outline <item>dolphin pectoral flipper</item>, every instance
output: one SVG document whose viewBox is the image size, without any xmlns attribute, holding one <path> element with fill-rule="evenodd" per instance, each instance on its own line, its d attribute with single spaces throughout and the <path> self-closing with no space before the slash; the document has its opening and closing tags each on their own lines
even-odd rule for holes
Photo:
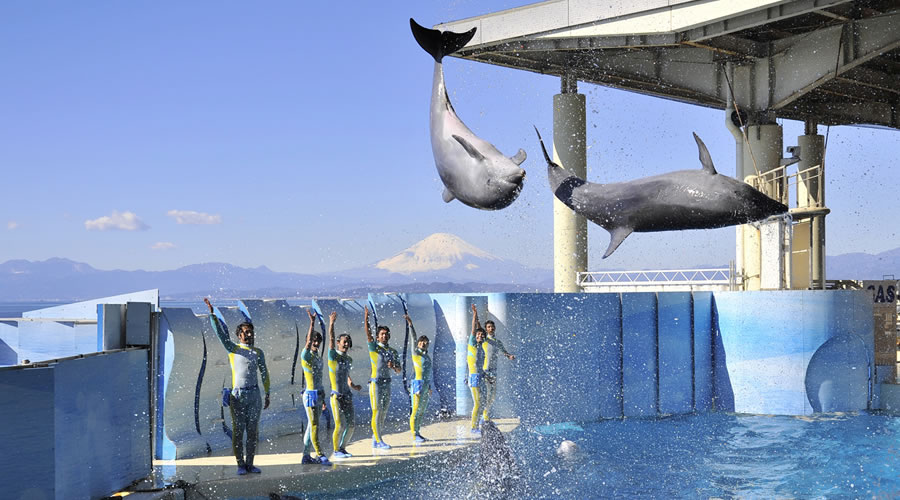
<svg viewBox="0 0 900 500">
<path fill-rule="evenodd" d="M 462 137 L 457 135 L 451 135 L 465 150 L 471 157 L 479 161 L 484 161 L 485 159 L 484 155 L 480 152 L 470 143 Z"/>
<path fill-rule="evenodd" d="M 624 240 L 629 235 L 633 232 L 633 228 L 620 226 L 611 230 L 610 233 L 611 237 L 609 245 L 605 253 L 602 258 L 606 258 L 613 253 Z"/>
<path fill-rule="evenodd" d="M 699 151 L 699 157 L 704 171 L 713 175 L 718 174 L 713 164 L 711 157 L 707 148 L 703 142 L 696 133 L 692 133 L 697 143 Z"/>
<path fill-rule="evenodd" d="M 442 198 L 445 203 L 449 203 L 455 199 L 455 195 L 448 189 L 445 187 L 442 194 Z"/>
<path fill-rule="evenodd" d="M 520 150 L 513 156 L 509 159 L 514 162 L 517 165 L 521 165 L 525 160 L 527 156 L 526 152 L 522 149 L 518 149 Z"/>
<path fill-rule="evenodd" d="M 439 63 L 445 55 L 451 54 L 464 47 L 473 37 L 477 28 L 473 28 L 467 32 L 461 33 L 446 31 L 442 32 L 438 30 L 430 29 L 423 27 L 410 18 L 410 26 L 415 39 L 421 47 L 433 57 Z"/>
</svg>

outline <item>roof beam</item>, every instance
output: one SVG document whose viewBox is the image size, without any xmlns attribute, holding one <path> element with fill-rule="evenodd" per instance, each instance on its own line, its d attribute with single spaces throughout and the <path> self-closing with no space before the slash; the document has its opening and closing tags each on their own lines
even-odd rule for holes
<svg viewBox="0 0 900 500">
<path fill-rule="evenodd" d="M 900 31 L 894 28 L 900 24 L 900 11 L 893 13 L 822 29 L 811 33 L 773 42 L 773 46 L 777 52 L 770 60 L 774 76 L 774 88 L 770 89 L 769 103 L 758 100 L 754 103 L 757 108 L 779 109 L 784 107 L 825 83 L 882 54 L 900 47 Z"/>
</svg>

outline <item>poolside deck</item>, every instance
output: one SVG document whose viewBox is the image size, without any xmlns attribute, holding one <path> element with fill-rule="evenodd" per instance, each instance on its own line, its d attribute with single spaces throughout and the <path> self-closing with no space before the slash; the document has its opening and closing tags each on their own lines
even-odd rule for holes
<svg viewBox="0 0 900 500">
<path fill-rule="evenodd" d="M 300 465 L 302 454 L 302 434 L 293 434 L 260 443 L 255 465 L 261 469 L 262 473 L 237 476 L 235 460 L 229 450 L 218 451 L 207 457 L 154 461 L 153 477 L 137 489 L 159 489 L 167 485 L 181 486 L 165 492 L 130 494 L 131 499 L 266 497 L 271 493 L 295 495 L 333 493 L 359 488 L 371 483 L 401 476 L 417 470 L 450 465 L 466 458 L 470 452 L 468 448 L 479 440 L 469 432 L 469 420 L 461 418 L 422 426 L 421 434 L 430 440 L 420 444 L 413 443 L 408 428 L 396 427 L 397 432 L 383 435 L 384 441 L 393 447 L 389 450 L 376 450 L 371 447 L 371 433 L 365 425 L 357 425 L 356 439 L 346 448 L 353 458 L 332 461 L 334 466 Z M 498 419 L 494 421 L 503 432 L 509 432 L 519 425 L 518 419 Z M 321 437 L 325 450 L 330 451 L 331 433 Z"/>
</svg>

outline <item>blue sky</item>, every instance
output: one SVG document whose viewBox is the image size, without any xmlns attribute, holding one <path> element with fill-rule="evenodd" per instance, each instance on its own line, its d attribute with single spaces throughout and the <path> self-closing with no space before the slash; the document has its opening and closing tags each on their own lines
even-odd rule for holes
<svg viewBox="0 0 900 500">
<path fill-rule="evenodd" d="M 442 186 L 433 165 L 428 132 L 428 108 L 433 62 L 409 34 L 408 17 L 428 26 L 521 5 L 528 2 L 459 0 L 451 2 L 263 2 L 67 2 L 13 1 L 0 3 L 0 68 L 0 169 L 4 185 L 0 206 L 0 260 L 65 257 L 105 269 L 161 270 L 215 260 L 247 267 L 265 265 L 277 271 L 326 272 L 357 267 L 385 258 L 436 232 L 450 232 L 495 255 L 539 267 L 552 268 L 552 197 L 532 124 L 551 136 L 553 94 L 559 93 L 559 79 L 455 59 L 445 60 L 445 75 L 455 109 L 470 128 L 509 155 L 525 148 L 528 177 L 521 197 L 504 211 L 488 212 L 441 201 Z M 700 168 L 691 130 L 703 137 L 721 173 L 734 174 L 734 142 L 723 124 L 723 112 L 581 83 L 588 105 L 588 179 L 596 182 L 619 181 L 685 168 Z M 828 143 L 828 254 L 882 251 L 900 246 L 896 218 L 898 131 L 833 126 Z M 600 261 L 609 234 L 589 225 L 589 269 L 686 267 L 724 263 L 733 258 L 734 229 L 634 234 L 610 258 Z M 785 145 L 795 144 L 803 124 L 785 121 Z"/>
</svg>

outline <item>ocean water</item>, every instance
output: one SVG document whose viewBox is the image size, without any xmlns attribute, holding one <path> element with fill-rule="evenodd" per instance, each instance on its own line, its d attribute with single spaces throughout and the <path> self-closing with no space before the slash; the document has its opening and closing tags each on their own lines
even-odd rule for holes
<svg viewBox="0 0 900 500">
<path fill-rule="evenodd" d="M 522 473 L 515 491 L 489 493 L 481 490 L 477 459 L 446 470 L 429 470 L 412 476 L 346 491 L 337 498 L 371 499 L 544 498 L 879 498 L 900 498 L 900 418 L 878 413 L 826 414 L 807 417 L 744 415 L 719 413 L 654 419 L 611 420 L 581 425 L 583 430 L 570 429 L 548 434 L 521 427 L 506 437 Z M 558 459 L 555 450 L 563 438 L 576 442 L 581 450 L 580 456 L 571 462 Z"/>
</svg>

